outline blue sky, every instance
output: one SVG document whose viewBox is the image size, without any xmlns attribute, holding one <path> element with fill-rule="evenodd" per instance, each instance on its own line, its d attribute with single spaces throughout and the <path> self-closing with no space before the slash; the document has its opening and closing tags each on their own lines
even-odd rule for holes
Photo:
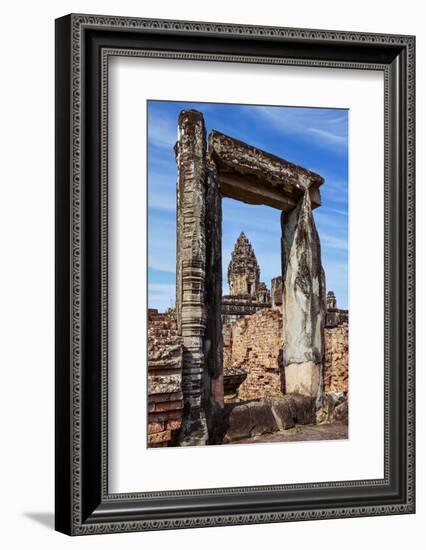
<svg viewBox="0 0 426 550">
<path fill-rule="evenodd" d="M 334 290 L 339 308 L 348 308 L 348 110 L 298 107 L 280 107 L 222 104 L 148 101 L 148 305 L 162 311 L 175 302 L 176 210 L 175 202 L 177 170 L 173 148 L 177 138 L 177 120 L 179 112 L 184 109 L 193 108 L 203 112 L 208 133 L 215 129 L 293 162 L 320 174 L 326 179 L 321 188 L 322 206 L 313 211 L 321 242 L 323 263 L 326 275 L 327 290 Z M 280 274 L 280 211 L 269 207 L 248 205 L 228 198 L 223 198 L 223 225 L 222 250 L 224 293 L 228 292 L 226 274 L 231 252 L 239 234 L 242 230 L 252 243 L 261 269 L 261 278 L 270 289 L 270 279 Z"/>
</svg>

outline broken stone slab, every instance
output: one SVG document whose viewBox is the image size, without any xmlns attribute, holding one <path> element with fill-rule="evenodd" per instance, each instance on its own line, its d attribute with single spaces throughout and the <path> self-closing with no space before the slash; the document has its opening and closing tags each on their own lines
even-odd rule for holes
<svg viewBox="0 0 426 550">
<path fill-rule="evenodd" d="M 287 395 L 280 397 L 274 397 L 266 398 L 266 400 L 270 405 L 278 426 L 280 430 L 285 430 L 293 427 L 297 424 L 315 424 L 316 420 L 315 409 L 315 403 L 314 398 L 297 394 Z"/>
<path fill-rule="evenodd" d="M 292 428 L 297 424 L 305 425 L 310 424 L 315 424 L 316 420 L 316 410 L 314 398 L 296 394 L 279 397 L 269 397 L 262 400 L 230 405 L 226 405 L 227 419 L 226 432 L 224 438 L 225 443 L 262 435 Z"/>
<path fill-rule="evenodd" d="M 271 409 L 277 424 L 278 428 L 280 431 L 289 429 L 295 427 L 295 409 L 290 402 L 289 398 L 285 396 L 281 398 L 266 398 L 271 405 Z"/>
<path fill-rule="evenodd" d="M 228 427 L 224 439 L 225 443 L 241 439 L 278 431 L 278 427 L 269 403 L 265 401 L 253 401 L 242 404 L 238 404 L 229 408 Z"/>
<path fill-rule="evenodd" d="M 224 443 L 250 437 L 252 425 L 250 415 L 249 409 L 247 404 L 241 404 L 234 406 L 229 409 L 225 406 L 228 413 L 227 425 L 228 425 L 224 439 Z"/>
<path fill-rule="evenodd" d="M 253 427 L 252 427 L 250 436 L 254 436 L 261 435 L 265 433 L 270 433 L 277 431 L 278 427 L 270 406 L 266 403 L 261 401 L 259 402 L 252 402 L 248 404 L 251 419 Z"/>
</svg>

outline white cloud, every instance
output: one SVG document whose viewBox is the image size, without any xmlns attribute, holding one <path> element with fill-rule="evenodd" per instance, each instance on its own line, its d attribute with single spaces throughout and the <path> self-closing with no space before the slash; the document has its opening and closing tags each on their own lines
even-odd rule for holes
<svg viewBox="0 0 426 550">
<path fill-rule="evenodd" d="M 332 132 L 317 128 L 307 128 L 308 131 L 337 145 L 346 147 L 347 141 L 347 136 L 338 135 Z"/>
<path fill-rule="evenodd" d="M 156 111 L 152 110 L 149 114 L 148 135 L 149 143 L 157 146 L 163 148 L 171 149 L 175 144 L 177 140 L 177 123 L 170 117 L 165 116 Z"/>
<path fill-rule="evenodd" d="M 169 176 L 165 174 L 161 174 L 154 172 L 149 174 L 148 181 L 148 207 L 151 208 L 176 212 L 176 177 Z"/>
<path fill-rule="evenodd" d="M 257 116 L 263 117 L 267 123 L 272 124 L 276 129 L 285 134 L 296 133 L 314 142 L 318 145 L 325 145 L 334 147 L 336 149 L 346 149 L 348 140 L 347 129 L 347 120 L 346 111 L 336 114 L 335 110 L 328 109 L 302 108 L 286 108 L 254 107 L 251 113 Z"/>
<path fill-rule="evenodd" d="M 345 238 L 340 238 L 322 231 L 320 235 L 321 242 L 323 246 L 345 251 L 347 252 L 348 248 L 348 240 Z"/>
<path fill-rule="evenodd" d="M 154 234 L 151 230 L 149 237 L 148 266 L 150 268 L 170 273 L 175 273 L 176 269 L 176 242 L 175 232 L 173 232 L 171 239 L 169 234 L 162 235 Z"/>
</svg>

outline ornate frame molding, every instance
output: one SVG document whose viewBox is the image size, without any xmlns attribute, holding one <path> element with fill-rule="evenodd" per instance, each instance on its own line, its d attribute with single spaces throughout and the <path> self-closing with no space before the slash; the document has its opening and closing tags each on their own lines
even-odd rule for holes
<svg viewBox="0 0 426 550">
<path fill-rule="evenodd" d="M 346 32 L 84 15 L 70 15 L 56 21 L 57 75 L 57 163 L 56 182 L 57 204 L 57 257 L 56 462 L 56 529 L 73 535 L 318 519 L 409 513 L 414 513 L 414 258 L 415 80 L 414 37 Z M 107 344 L 108 296 L 108 169 L 107 137 L 108 117 L 108 60 L 111 56 L 132 56 L 209 61 L 222 61 L 378 70 L 384 72 L 385 80 L 385 473 L 383 480 L 374 480 L 148 493 L 108 494 L 107 458 L 108 350 Z M 201 499 L 234 497 L 235 503 L 228 514 L 218 513 L 183 513 L 172 519 L 173 497 L 188 497 L 190 505 Z M 351 489 L 354 495 L 373 488 L 385 490 L 379 504 L 369 504 L 364 496 L 363 505 L 344 505 L 336 498 L 336 505 L 316 506 L 308 494 L 323 490 L 333 495 Z M 225 47 L 224 36 L 233 39 L 237 49 L 247 49 L 246 53 L 185 51 L 185 43 L 207 35 Z M 88 333 L 89 270 L 97 269 L 95 279 L 97 333 Z M 87 439 L 88 399 L 96 390 L 101 396 L 96 402 L 95 443 L 89 445 Z M 146 42 L 160 36 L 175 42 L 183 41 L 181 49 L 158 49 Z M 156 515 L 142 502 L 168 498 L 169 512 Z M 87 159 L 94 131 L 99 133 L 98 167 Z M 396 400 L 394 385 L 398 382 L 402 394 L 397 409 L 405 413 L 400 426 L 393 416 Z M 304 510 L 277 501 L 280 495 L 304 500 Z M 277 49 L 275 55 L 253 55 L 254 38 L 266 49 Z M 91 360 L 97 359 L 96 383 L 89 385 L 85 373 L 92 364 Z M 249 511 L 244 509 L 244 498 L 254 494 L 262 501 Z M 279 56 L 286 44 L 299 45 L 300 52 L 292 56 Z M 98 199 L 99 211 L 87 213 L 87 194 Z M 394 320 L 391 312 L 395 310 L 395 287 L 398 291 L 398 319 Z M 95 102 L 99 101 L 99 119 L 90 120 Z M 396 458 L 395 440 L 404 446 L 404 454 Z M 373 53 L 361 56 L 359 47 L 367 44 Z M 96 99 L 93 87 L 96 77 L 99 84 L 100 98 Z M 98 250 L 88 233 L 96 233 L 100 243 Z M 142 42 L 137 48 L 125 43 L 137 41 L 139 36 Z M 107 38 L 99 39 L 100 31 L 111 31 Z M 397 127 L 396 112 L 403 118 L 401 126 Z M 87 70 L 95 67 L 97 74 L 89 77 Z M 96 178 L 100 187 L 96 192 L 87 186 L 96 185 Z M 322 54 L 313 56 L 313 44 Z"/>
</svg>

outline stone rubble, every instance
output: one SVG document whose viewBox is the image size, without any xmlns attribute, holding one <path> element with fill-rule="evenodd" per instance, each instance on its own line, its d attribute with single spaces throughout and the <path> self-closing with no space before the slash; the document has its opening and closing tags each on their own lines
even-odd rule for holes
<svg viewBox="0 0 426 550">
<path fill-rule="evenodd" d="M 182 337 L 177 334 L 176 320 L 168 314 L 160 314 L 156 309 L 148 309 L 148 316 L 148 437 L 148 447 L 158 447 L 167 446 L 175 443 L 177 434 L 181 426 L 183 405 L 182 396 Z"/>
</svg>

